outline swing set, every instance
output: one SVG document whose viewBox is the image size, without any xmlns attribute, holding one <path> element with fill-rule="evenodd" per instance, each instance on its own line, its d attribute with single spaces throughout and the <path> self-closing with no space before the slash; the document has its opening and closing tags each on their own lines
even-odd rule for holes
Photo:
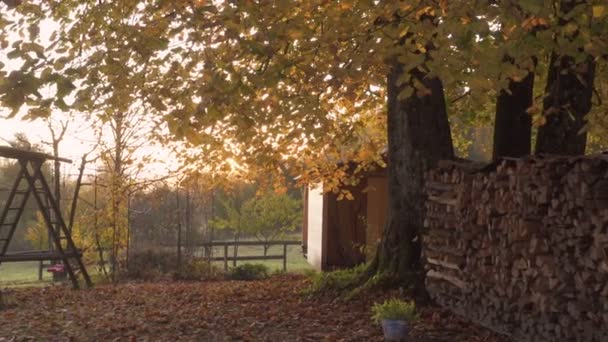
<svg viewBox="0 0 608 342">
<path fill-rule="evenodd" d="M 61 261 L 61 263 L 50 266 L 47 271 L 55 273 L 67 273 L 74 289 L 79 288 L 78 274 L 82 276 L 87 287 L 92 287 L 92 283 L 82 259 L 82 251 L 76 247 L 61 212 L 58 202 L 54 196 L 42 171 L 42 165 L 49 160 L 71 163 L 71 160 L 33 151 L 23 150 L 5 146 L 0 146 L 0 157 L 17 160 L 20 166 L 20 170 L 10 191 L 0 217 L 0 263 L 7 262 L 36 261 Z M 53 248 L 48 250 L 8 252 L 8 247 L 24 211 L 29 197 L 33 196 L 46 225 Z"/>
</svg>

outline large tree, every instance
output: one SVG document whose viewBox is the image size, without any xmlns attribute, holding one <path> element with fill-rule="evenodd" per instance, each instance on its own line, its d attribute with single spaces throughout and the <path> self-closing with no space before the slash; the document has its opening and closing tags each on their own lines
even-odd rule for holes
<svg viewBox="0 0 608 342">
<path fill-rule="evenodd" d="M 530 85 L 526 78 L 537 73 L 537 63 L 528 62 L 534 56 L 542 66 L 549 53 L 575 58 L 569 69 L 587 61 L 578 59 L 580 47 L 595 59 L 601 57 L 606 43 L 605 4 L 599 1 L 575 1 L 570 9 L 555 5 L 556 1 L 347 1 L 235 1 L 231 2 L 189 1 L 63 1 L 29 2 L 17 8 L 28 19 L 12 25 L 27 38 L 11 45 L 10 57 L 23 60 L 23 65 L 3 78 L 1 103 L 16 109 L 28 103 L 31 116 L 48 114 L 51 108 L 64 108 L 69 105 L 82 111 L 113 113 L 144 105 L 151 118 L 162 119 L 176 140 L 183 140 L 195 149 L 183 154 L 186 164 L 230 175 L 239 174 L 254 178 L 269 174 L 299 173 L 306 182 L 323 180 L 329 191 L 354 181 L 343 168 L 345 159 L 360 162 L 359 172 L 372 164 L 382 164 L 381 149 L 388 136 L 390 204 L 389 222 L 372 271 L 404 278 L 417 271 L 423 211 L 422 173 L 439 159 L 453 156 L 446 113 L 451 109 L 493 101 L 488 95 L 498 91 L 500 110 L 514 96 L 521 100 L 516 113 L 519 117 L 529 101 Z M 41 52 L 36 30 L 45 14 L 57 21 L 60 33 Z M 41 98 L 36 89 L 51 83 L 57 92 L 50 98 Z M 571 30 L 576 22 L 576 44 L 558 35 Z M 529 34 L 534 22 L 548 27 L 537 34 Z M 518 137 L 526 140 L 527 121 Z M 461 101 L 446 101 L 444 93 Z M 520 96 L 517 82 L 524 82 Z M 520 150 L 528 149 L 527 141 Z"/>
<path fill-rule="evenodd" d="M 587 141 L 586 122 L 586 115 L 591 111 L 596 67 L 595 57 L 589 53 L 590 38 L 584 36 L 593 24 L 594 13 L 599 16 L 597 7 L 589 13 L 586 5 L 590 2 L 583 0 L 562 0 L 555 3 L 559 13 L 558 22 L 562 30 L 556 33 L 555 39 L 563 42 L 551 53 L 544 102 L 543 113 L 546 118 L 546 123 L 539 128 L 536 150 L 537 153 L 569 154 L 576 155 L 585 153 Z"/>
</svg>

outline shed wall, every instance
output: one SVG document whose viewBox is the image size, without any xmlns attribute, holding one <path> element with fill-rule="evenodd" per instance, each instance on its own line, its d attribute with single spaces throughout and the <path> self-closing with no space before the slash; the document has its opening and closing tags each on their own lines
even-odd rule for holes
<svg viewBox="0 0 608 342">
<path fill-rule="evenodd" d="M 320 270 L 322 269 L 324 261 L 324 249 L 323 213 L 324 197 L 321 185 L 315 188 L 307 188 L 306 206 L 307 240 L 307 260 L 315 269 Z"/>
</svg>

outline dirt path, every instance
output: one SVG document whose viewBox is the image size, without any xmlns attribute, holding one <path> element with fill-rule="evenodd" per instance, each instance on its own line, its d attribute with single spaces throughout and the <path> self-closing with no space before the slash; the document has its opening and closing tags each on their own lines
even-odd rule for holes
<svg viewBox="0 0 608 342">
<path fill-rule="evenodd" d="M 0 341 L 264 341 L 382 341 L 381 329 L 370 321 L 370 307 L 373 302 L 382 300 L 386 295 L 369 296 L 347 302 L 330 298 L 305 298 L 299 292 L 306 286 L 304 277 L 284 276 L 264 281 L 247 282 L 159 283 L 129 284 L 99 286 L 91 290 L 75 291 L 59 287 L 10 290 L 13 307 L 0 312 Z M 485 330 L 457 319 L 443 311 L 427 308 L 423 313 L 423 319 L 413 327 L 413 341 L 503 341 Z"/>
</svg>

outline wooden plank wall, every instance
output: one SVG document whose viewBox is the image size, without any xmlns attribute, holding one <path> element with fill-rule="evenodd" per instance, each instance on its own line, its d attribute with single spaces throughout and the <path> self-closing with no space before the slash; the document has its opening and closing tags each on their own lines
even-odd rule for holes
<svg viewBox="0 0 608 342">
<path fill-rule="evenodd" d="M 367 182 L 363 180 L 358 186 L 348 188 L 354 196 L 354 200 L 339 199 L 337 194 L 329 193 L 325 195 L 325 203 L 326 209 L 324 220 L 324 230 L 327 234 L 325 237 L 327 244 L 325 264 L 325 269 L 343 268 L 355 266 L 365 261 L 365 255 L 363 249 L 366 243 L 366 221 L 367 195 L 362 191 L 365 189 Z"/>
</svg>

